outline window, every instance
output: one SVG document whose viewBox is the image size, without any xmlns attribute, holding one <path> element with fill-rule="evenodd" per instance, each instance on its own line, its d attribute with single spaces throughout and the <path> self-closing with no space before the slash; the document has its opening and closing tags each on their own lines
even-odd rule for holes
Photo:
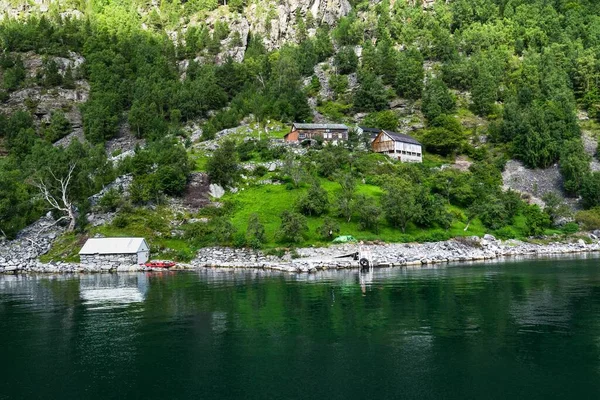
<svg viewBox="0 0 600 400">
<path fill-rule="evenodd" d="M 302 133 L 299 134 L 299 139 L 304 139 L 306 138 L 306 134 Z"/>
</svg>

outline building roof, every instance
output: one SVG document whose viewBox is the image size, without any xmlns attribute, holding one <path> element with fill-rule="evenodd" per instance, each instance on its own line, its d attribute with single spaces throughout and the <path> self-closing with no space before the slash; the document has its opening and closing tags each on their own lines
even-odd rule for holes
<svg viewBox="0 0 600 400">
<path fill-rule="evenodd" d="M 408 135 L 385 130 L 381 131 L 383 132 L 393 139 L 394 141 L 413 144 L 417 145 L 421 145 L 422 144 L 412 137 Z"/>
<path fill-rule="evenodd" d="M 326 129 L 343 130 L 347 130 L 349 129 L 346 125 L 342 124 L 321 124 L 301 123 L 294 123 L 293 126 L 294 126 L 298 129 L 303 129 L 307 130 L 316 129 Z"/>
<path fill-rule="evenodd" d="M 93 254 L 136 254 L 142 247 L 149 248 L 144 238 L 89 238 L 78 254 L 88 255 Z"/>
<path fill-rule="evenodd" d="M 364 126 L 360 126 L 358 127 L 363 130 L 363 132 L 375 133 L 379 134 L 377 133 L 381 132 L 381 129 L 377 128 L 373 128 Z"/>
</svg>

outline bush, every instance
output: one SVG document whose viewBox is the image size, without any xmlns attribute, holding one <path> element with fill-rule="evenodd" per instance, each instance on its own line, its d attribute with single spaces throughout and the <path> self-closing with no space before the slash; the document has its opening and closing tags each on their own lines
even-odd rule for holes
<svg viewBox="0 0 600 400">
<path fill-rule="evenodd" d="M 499 229 L 494 232 L 494 235 L 499 239 L 503 240 L 514 239 L 518 237 L 517 233 L 516 232 L 512 227 L 507 226 Z"/>
<path fill-rule="evenodd" d="M 121 229 L 126 227 L 128 226 L 130 222 L 128 217 L 122 214 L 119 214 L 113 219 L 112 224 L 114 226 Z"/>
<path fill-rule="evenodd" d="M 268 170 L 265 166 L 261 165 L 260 165 L 256 167 L 253 172 L 253 175 L 257 177 L 261 177 L 265 175 L 268 171 Z"/>
<path fill-rule="evenodd" d="M 593 230 L 600 229 L 600 207 L 596 207 L 589 210 L 583 211 L 576 213 L 575 218 L 576 222 L 580 223 L 585 230 Z"/>
<path fill-rule="evenodd" d="M 551 221 L 549 216 L 545 213 L 536 205 L 531 205 L 526 208 L 524 214 L 526 218 L 526 234 L 529 236 L 538 236 L 543 235 L 545 229 L 551 225 Z"/>
<path fill-rule="evenodd" d="M 266 237 L 264 225 L 260 221 L 258 214 L 254 213 L 249 218 L 248 226 L 246 233 L 248 243 L 252 248 L 257 249 L 261 247 L 266 241 Z"/>
<path fill-rule="evenodd" d="M 434 231 L 429 233 L 418 236 L 416 239 L 419 242 L 437 242 L 446 241 L 450 239 L 452 237 L 450 233 L 443 231 Z"/>
<path fill-rule="evenodd" d="M 237 248 L 242 248 L 246 246 L 246 238 L 244 234 L 244 233 L 239 232 L 241 233 L 236 233 L 233 238 L 233 246 Z"/>
<path fill-rule="evenodd" d="M 297 210 L 301 213 L 308 216 L 318 216 L 327 212 L 329 206 L 328 193 L 325 189 L 320 186 L 319 182 L 315 180 L 306 194 L 298 199 L 296 205 Z"/>
<path fill-rule="evenodd" d="M 366 126 L 381 129 L 394 131 L 398 128 L 399 120 L 397 115 L 394 111 L 386 110 L 387 111 L 374 112 L 367 115 L 362 123 Z"/>
<path fill-rule="evenodd" d="M 570 222 L 570 223 L 565 224 L 561 229 L 562 232 L 566 234 L 570 234 L 577 233 L 579 230 L 579 226 L 578 224 L 574 222 Z"/>
<path fill-rule="evenodd" d="M 306 218 L 300 214 L 286 210 L 281 215 L 281 225 L 277 233 L 278 240 L 282 242 L 295 243 L 301 242 L 306 236 L 308 232 L 308 227 Z"/>
<path fill-rule="evenodd" d="M 99 207 L 105 212 L 115 212 L 121 203 L 121 196 L 116 189 L 113 188 L 108 191 L 102 197 L 98 202 Z"/>
<path fill-rule="evenodd" d="M 340 231 L 340 227 L 338 223 L 334 220 L 328 217 L 325 217 L 321 226 L 317 229 L 317 233 L 325 240 L 332 240 Z"/>
<path fill-rule="evenodd" d="M 334 63 L 338 69 L 338 73 L 345 75 L 356 71 L 358 64 L 358 58 L 356 55 L 353 47 L 343 47 L 339 49 L 335 56 Z"/>
</svg>

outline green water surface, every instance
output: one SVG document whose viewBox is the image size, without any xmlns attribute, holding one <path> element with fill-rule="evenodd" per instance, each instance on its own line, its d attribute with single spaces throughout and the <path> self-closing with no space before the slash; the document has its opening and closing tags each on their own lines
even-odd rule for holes
<svg viewBox="0 0 600 400">
<path fill-rule="evenodd" d="M 357 271 L 325 272 L 313 275 L 295 275 L 261 272 L 224 272 L 213 270 L 173 273 L 64 276 L 0 276 L 0 399 L 475 399 L 600 399 L 600 259 L 530 261 L 419 269 L 383 269 L 361 275 Z"/>
</svg>

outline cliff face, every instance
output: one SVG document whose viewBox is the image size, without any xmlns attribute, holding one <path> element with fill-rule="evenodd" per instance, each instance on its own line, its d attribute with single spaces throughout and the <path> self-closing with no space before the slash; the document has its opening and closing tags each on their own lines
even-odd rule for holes
<svg viewBox="0 0 600 400">
<path fill-rule="evenodd" d="M 266 48 L 270 50 L 276 49 L 288 42 L 298 43 L 297 22 L 300 17 L 304 22 L 312 20 L 315 26 L 323 24 L 333 26 L 340 18 L 349 14 L 352 8 L 348 0 L 268 0 L 253 2 L 237 13 L 226 6 L 220 6 L 208 13 L 203 12 L 192 15 L 188 18 L 182 18 L 179 23 L 166 29 L 168 34 L 174 41 L 183 40 L 186 32 L 190 27 L 205 25 L 213 30 L 217 22 L 225 23 L 229 30 L 229 36 L 221 41 L 222 51 L 217 57 L 217 61 L 232 57 L 237 61 L 242 61 L 250 34 L 262 37 Z M 64 17 L 83 18 L 85 11 L 75 8 L 69 3 L 53 0 L 42 0 L 20 1 L 0 0 L 0 20 L 11 18 L 23 19 L 35 14 L 55 12 Z M 160 1 L 153 1 L 143 8 L 136 9 L 141 21 L 145 21 L 150 13 L 161 15 Z M 308 36 L 315 35 L 316 28 L 307 26 Z M 142 29 L 150 29 L 145 22 L 141 22 Z"/>
<path fill-rule="evenodd" d="M 43 73 L 43 57 L 32 52 L 19 54 L 22 59 L 26 73 L 26 79 L 21 88 L 11 93 L 6 101 L 0 104 L 0 113 L 11 114 L 18 110 L 25 109 L 29 110 L 34 118 L 34 122 L 38 128 L 49 123 L 53 112 L 60 110 L 69 122 L 71 130 L 71 134 L 55 143 L 59 145 L 66 144 L 75 137 L 83 138 L 83 132 L 82 117 L 79 106 L 88 100 L 90 88 L 88 82 L 84 80 L 75 80 L 74 85 L 68 88 L 60 86 L 48 87 L 41 86 L 37 77 Z M 84 63 L 85 59 L 76 53 L 70 52 L 68 57 L 46 57 L 57 65 L 59 75 L 64 76 L 68 68 L 75 71 Z"/>
<path fill-rule="evenodd" d="M 291 0 L 287 0 L 278 3 L 272 2 L 271 4 L 273 12 L 267 19 L 261 18 L 257 4 L 253 4 L 248 8 L 246 13 L 251 32 L 255 32 L 266 38 L 265 45 L 270 49 L 276 48 L 287 42 L 297 42 L 297 32 L 296 19 L 298 15 L 305 20 L 310 14 L 316 23 L 326 24 L 331 26 L 335 24 L 338 19 L 349 14 L 351 10 L 351 4 L 346 0 L 311 0 L 307 1 Z M 314 34 L 314 29 L 309 28 L 309 35 Z"/>
<path fill-rule="evenodd" d="M 205 24 L 213 30 L 217 22 L 225 23 L 230 32 L 227 38 L 222 41 L 222 51 L 217 57 L 217 62 L 221 61 L 230 56 L 238 62 L 243 60 L 246 47 L 250 35 L 262 37 L 266 50 L 273 50 L 279 48 L 286 43 L 298 43 L 298 29 L 297 20 L 302 19 L 305 24 L 310 20 L 314 21 L 314 26 L 325 24 L 333 27 L 340 18 L 349 14 L 352 8 L 348 0 L 289 0 L 275 1 L 272 0 L 249 4 L 241 13 L 232 12 L 226 7 L 221 7 L 211 12 L 207 19 L 192 18 L 189 23 L 183 25 L 176 31 L 172 31 L 169 35 L 175 40 L 180 34 L 184 36 L 189 27 Z M 313 27 L 307 25 L 307 33 L 309 37 L 313 36 L 317 30 Z M 232 39 L 238 35 L 241 40 L 237 43 Z"/>
</svg>

